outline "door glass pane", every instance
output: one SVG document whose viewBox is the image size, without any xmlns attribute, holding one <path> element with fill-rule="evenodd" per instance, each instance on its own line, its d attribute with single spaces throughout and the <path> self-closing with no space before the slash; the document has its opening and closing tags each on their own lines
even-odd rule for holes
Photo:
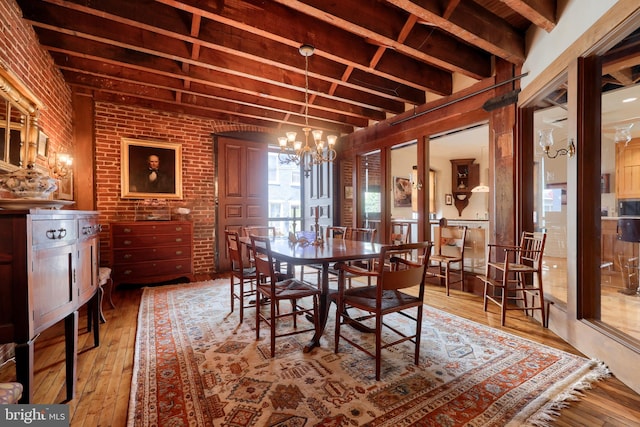
<svg viewBox="0 0 640 427">
<path fill-rule="evenodd" d="M 358 227 L 374 228 L 378 229 L 377 234 L 377 240 L 379 241 L 380 232 L 379 228 L 380 224 L 382 208 L 382 203 L 381 184 L 382 180 L 381 169 L 381 151 L 375 151 L 358 157 L 357 174 L 358 172 L 358 216 L 357 223 Z"/>
<path fill-rule="evenodd" d="M 391 215 L 389 223 L 398 222 L 410 224 L 410 230 L 408 234 L 410 241 L 416 241 L 418 216 L 417 191 L 418 180 L 417 173 L 417 144 L 414 140 L 413 142 L 392 147 L 391 152 L 391 178 L 392 182 L 388 183 L 389 193 L 392 201 L 391 206 Z"/>
<path fill-rule="evenodd" d="M 634 43 L 640 35 L 638 30 L 622 41 L 603 57 L 601 168 L 600 189 L 593 189 L 601 193 L 601 282 L 600 293 L 601 321 L 636 340 L 640 340 L 640 286 L 638 282 L 640 247 L 640 85 L 637 84 L 640 76 L 640 52 Z"/>
<path fill-rule="evenodd" d="M 543 275 L 545 295 L 557 301 L 567 303 L 567 252 L 566 248 L 567 236 L 567 165 L 570 157 L 563 151 L 568 145 L 567 119 L 568 115 L 566 83 L 559 85 L 539 102 L 534 113 L 534 205 L 533 220 L 535 231 L 547 233 L 543 262 L 544 266 Z M 547 153 L 543 146 L 549 147 Z"/>
<path fill-rule="evenodd" d="M 269 226 L 276 226 L 277 236 L 288 236 L 288 232 L 301 231 L 301 214 L 300 167 L 293 163 L 287 164 L 281 164 L 278 158 L 278 152 L 269 152 L 268 170 L 269 206 Z"/>
</svg>

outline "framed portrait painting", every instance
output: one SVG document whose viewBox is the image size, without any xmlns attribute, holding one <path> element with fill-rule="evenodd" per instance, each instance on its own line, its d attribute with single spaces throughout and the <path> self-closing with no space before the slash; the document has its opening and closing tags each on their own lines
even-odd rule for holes
<svg viewBox="0 0 640 427">
<path fill-rule="evenodd" d="M 165 142 L 123 138 L 121 145 L 121 197 L 131 199 L 182 199 L 182 157 L 181 144 Z"/>
</svg>

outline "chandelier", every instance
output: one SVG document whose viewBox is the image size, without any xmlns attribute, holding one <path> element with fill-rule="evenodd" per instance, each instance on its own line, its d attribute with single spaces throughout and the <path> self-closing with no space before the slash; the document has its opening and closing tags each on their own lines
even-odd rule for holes
<svg viewBox="0 0 640 427">
<path fill-rule="evenodd" d="M 279 160 L 281 164 L 288 164 L 293 163 L 298 166 L 302 167 L 305 177 L 309 177 L 311 170 L 311 166 L 334 161 L 336 157 L 335 145 L 337 140 L 337 135 L 327 135 L 327 139 L 326 144 L 322 139 L 323 130 L 310 129 L 308 121 L 308 109 L 309 105 L 308 96 L 309 89 L 308 76 L 308 58 L 314 53 L 315 47 L 304 43 L 299 49 L 300 54 L 305 57 L 305 108 L 304 106 L 305 125 L 302 129 L 304 133 L 304 144 L 301 140 L 296 140 L 297 132 L 286 132 L 285 136 L 278 137 L 278 142 L 280 147 Z M 313 147 L 309 141 L 309 134 L 311 134 L 313 139 Z"/>
</svg>

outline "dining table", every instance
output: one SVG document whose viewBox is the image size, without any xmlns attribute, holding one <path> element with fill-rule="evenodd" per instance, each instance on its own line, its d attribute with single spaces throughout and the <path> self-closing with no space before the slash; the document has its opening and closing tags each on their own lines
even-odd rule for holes
<svg viewBox="0 0 640 427">
<path fill-rule="evenodd" d="M 272 238 L 271 243 L 272 258 L 286 264 L 289 275 L 294 273 L 294 266 L 301 265 L 322 265 L 319 287 L 320 285 L 321 294 L 319 308 L 319 317 L 320 327 L 311 340 L 304 348 L 305 353 L 320 345 L 320 339 L 323 334 L 329 314 L 330 301 L 329 274 L 330 266 L 336 262 L 347 262 L 357 260 L 368 260 L 376 258 L 380 255 L 382 244 L 338 238 L 327 238 L 319 242 L 293 242 L 285 238 Z M 249 237 L 243 237 L 240 242 L 251 244 Z"/>
</svg>

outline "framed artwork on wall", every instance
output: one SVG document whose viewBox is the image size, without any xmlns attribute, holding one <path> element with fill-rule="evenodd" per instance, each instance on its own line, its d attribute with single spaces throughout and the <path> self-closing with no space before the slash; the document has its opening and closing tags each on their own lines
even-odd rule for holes
<svg viewBox="0 0 640 427">
<path fill-rule="evenodd" d="M 182 148 L 180 144 L 165 142 L 123 138 L 121 145 L 121 197 L 131 199 L 182 199 Z"/>
<path fill-rule="evenodd" d="M 56 198 L 60 200 L 74 200 L 73 176 L 73 172 L 69 171 L 64 177 L 59 178 L 57 183 L 58 187 Z"/>
<path fill-rule="evenodd" d="M 394 177 L 393 180 L 394 186 L 393 195 L 394 203 L 394 207 L 411 207 L 412 186 L 410 178 L 398 177 Z"/>
<path fill-rule="evenodd" d="M 37 150 L 37 155 L 42 158 L 43 158 L 47 157 L 48 153 L 48 141 L 49 139 L 47 135 L 41 130 L 38 131 Z"/>
</svg>

